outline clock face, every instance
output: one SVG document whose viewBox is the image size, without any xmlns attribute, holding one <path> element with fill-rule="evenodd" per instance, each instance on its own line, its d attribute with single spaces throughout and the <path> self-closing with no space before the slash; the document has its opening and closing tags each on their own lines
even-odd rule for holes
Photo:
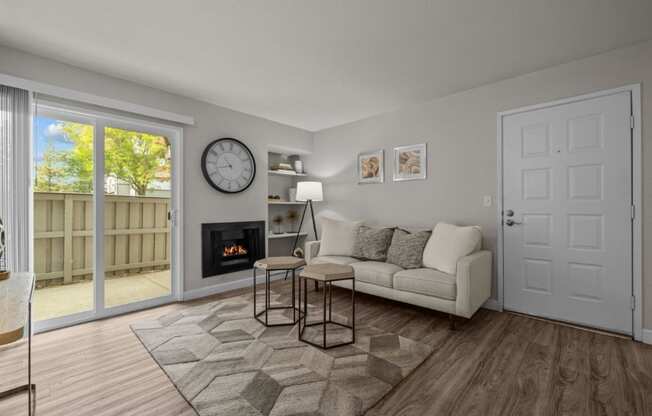
<svg viewBox="0 0 652 416">
<path fill-rule="evenodd" d="M 242 192 L 250 186 L 255 176 L 255 160 L 250 150 L 241 142 L 235 139 L 229 138 L 222 138 L 214 141 L 207 146 L 202 157 L 202 170 L 205 178 L 211 186 L 221 192 L 230 193 L 235 193 Z"/>
</svg>

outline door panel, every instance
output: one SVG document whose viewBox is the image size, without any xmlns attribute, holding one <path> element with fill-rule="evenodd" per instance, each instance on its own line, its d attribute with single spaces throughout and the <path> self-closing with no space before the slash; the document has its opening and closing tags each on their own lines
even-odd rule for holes
<svg viewBox="0 0 652 416">
<path fill-rule="evenodd" d="M 630 126 L 631 102 L 630 93 L 626 92 L 512 115 L 503 118 L 503 204 L 506 212 L 513 211 L 513 216 L 504 216 L 504 305 L 506 309 L 577 323 L 629 334 L 632 330 L 631 293 L 631 133 Z"/>
<path fill-rule="evenodd" d="M 81 120 L 77 117 L 69 117 L 65 114 L 49 114 L 44 112 L 37 115 L 34 120 L 33 147 L 33 165 L 34 269 L 37 281 L 34 296 L 34 321 L 59 319 L 94 311 L 94 265 L 93 246 L 94 242 L 93 199 L 93 154 L 94 126 L 90 120 Z"/>
<path fill-rule="evenodd" d="M 109 308 L 168 296 L 172 294 L 171 263 L 171 228 L 168 216 L 171 206 L 172 180 L 171 146 L 168 139 L 162 135 L 107 126 L 104 131 L 104 285 L 105 305 Z"/>
</svg>

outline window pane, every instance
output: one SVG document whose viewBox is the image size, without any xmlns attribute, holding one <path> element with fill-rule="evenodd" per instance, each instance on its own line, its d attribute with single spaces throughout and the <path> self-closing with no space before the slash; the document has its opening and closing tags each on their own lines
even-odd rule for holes
<svg viewBox="0 0 652 416">
<path fill-rule="evenodd" d="M 37 321 L 65 316 L 93 309 L 93 148 L 94 126 L 60 119 L 40 116 L 36 118 L 33 148 L 34 162 L 33 180 L 34 218 L 34 268 L 37 280 L 34 301 L 34 314 Z"/>
<path fill-rule="evenodd" d="M 170 229 L 168 219 L 171 197 L 171 148 L 166 137 L 139 132 L 107 127 L 105 131 L 105 228 L 104 237 L 105 269 L 105 305 L 110 307 L 171 295 L 170 252 Z"/>
</svg>

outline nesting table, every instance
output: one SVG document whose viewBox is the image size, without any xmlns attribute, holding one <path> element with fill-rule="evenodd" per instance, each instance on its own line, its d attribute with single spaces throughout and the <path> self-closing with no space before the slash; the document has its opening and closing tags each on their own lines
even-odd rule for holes
<svg viewBox="0 0 652 416">
<path fill-rule="evenodd" d="M 298 310 L 296 306 L 295 278 L 296 270 L 306 264 L 305 260 L 301 258 L 289 256 L 280 256 L 278 257 L 270 257 L 259 260 L 254 263 L 253 270 L 253 293 L 254 317 L 262 324 L 269 327 L 291 325 L 296 324 Z M 272 271 L 291 271 L 292 287 L 292 300 L 291 305 L 270 306 L 270 275 Z M 265 294 L 264 309 L 257 313 L 257 306 L 256 273 L 257 269 L 265 270 Z M 292 321 L 279 323 L 269 323 L 269 310 L 285 310 L 292 309 Z M 264 314 L 264 320 L 260 317 Z M 301 301 L 299 297 L 299 305 Z"/>
<path fill-rule="evenodd" d="M 355 343 L 355 282 L 354 271 L 352 266 L 328 263 L 305 266 L 299 277 L 299 325 L 298 338 L 301 341 L 322 349 L 328 349 Z M 351 325 L 333 321 L 332 318 L 332 282 L 351 280 L 352 286 L 352 298 L 351 296 L 352 308 Z M 308 323 L 308 314 L 307 299 L 308 295 L 307 284 L 307 280 L 312 280 L 316 283 L 323 282 L 323 316 L 321 321 Z M 327 327 L 328 323 L 352 330 L 351 331 L 351 340 L 346 342 L 342 342 L 331 344 L 327 344 Z M 306 327 L 317 326 L 319 325 L 323 326 L 322 343 L 313 342 L 304 338 L 304 334 Z M 301 307 L 302 287 L 301 283 L 303 283 L 303 310 Z"/>
<path fill-rule="evenodd" d="M 0 347 L 6 345 L 17 342 L 27 335 L 28 351 L 28 379 L 27 384 L 0 392 L 0 400 L 24 392 L 28 392 L 28 416 L 35 416 L 36 396 L 36 388 L 31 379 L 31 340 L 32 336 L 31 319 L 31 308 L 35 282 L 35 277 L 33 273 L 12 273 L 7 280 L 0 280 Z"/>
</svg>

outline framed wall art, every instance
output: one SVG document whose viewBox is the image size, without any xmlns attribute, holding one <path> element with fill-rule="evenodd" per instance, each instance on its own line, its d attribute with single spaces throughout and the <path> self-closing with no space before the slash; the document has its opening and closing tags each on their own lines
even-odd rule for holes
<svg viewBox="0 0 652 416">
<path fill-rule="evenodd" d="M 371 151 L 358 154 L 357 162 L 358 180 L 358 184 L 379 183 L 384 183 L 384 150 L 381 149 Z"/>
<path fill-rule="evenodd" d="M 422 180 L 426 179 L 427 175 L 427 147 L 425 143 L 413 145 L 394 147 L 394 162 L 393 181 Z"/>
</svg>

